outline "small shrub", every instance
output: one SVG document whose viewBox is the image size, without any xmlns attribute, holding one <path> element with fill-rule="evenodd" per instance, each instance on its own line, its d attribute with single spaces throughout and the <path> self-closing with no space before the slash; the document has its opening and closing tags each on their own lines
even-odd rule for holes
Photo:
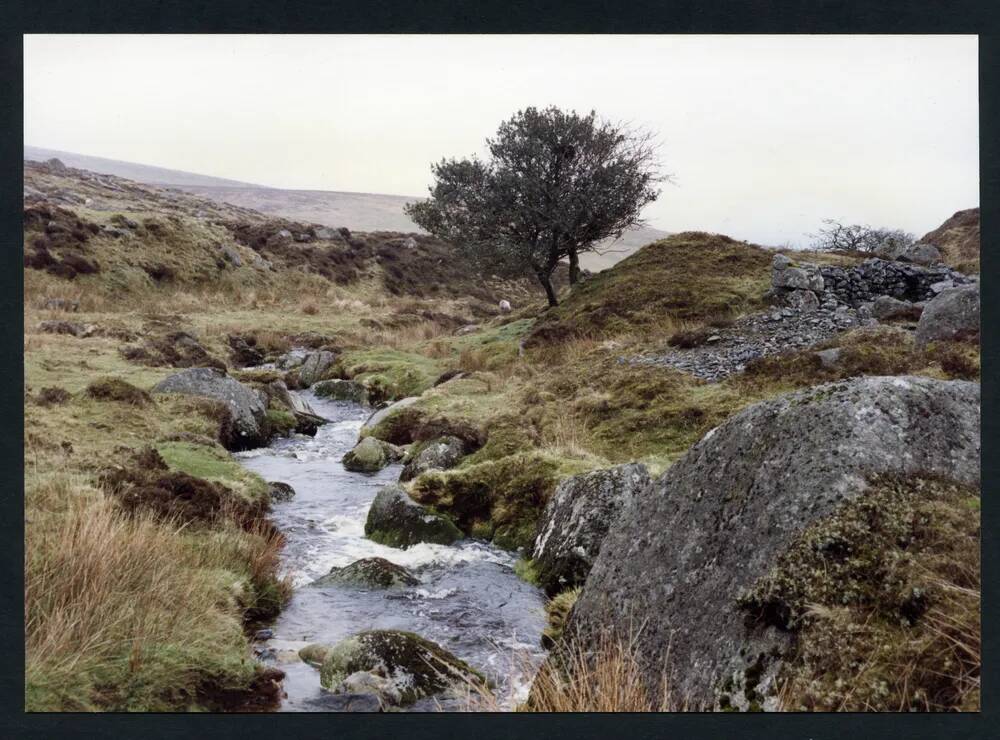
<svg viewBox="0 0 1000 740">
<path fill-rule="evenodd" d="M 119 378 L 105 377 L 91 382 L 86 389 L 87 396 L 96 400 L 121 402 L 137 406 L 145 406 L 153 402 L 149 393 Z"/>
<path fill-rule="evenodd" d="M 39 392 L 35 400 L 38 405 L 45 406 L 63 404 L 70 400 L 72 396 L 68 391 L 60 387 L 43 387 Z"/>
</svg>

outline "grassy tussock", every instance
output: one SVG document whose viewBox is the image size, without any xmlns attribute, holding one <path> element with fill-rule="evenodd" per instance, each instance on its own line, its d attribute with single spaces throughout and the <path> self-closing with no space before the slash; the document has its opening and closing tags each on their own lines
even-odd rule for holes
<svg viewBox="0 0 1000 740">
<path fill-rule="evenodd" d="M 97 493 L 67 479 L 49 481 L 50 490 L 35 490 L 33 499 L 63 499 L 67 492 L 77 497 L 61 516 L 44 516 L 36 507 L 26 530 L 25 584 L 26 702 L 27 710 L 163 710 L 186 706 L 194 702 L 199 677 L 207 673 L 227 675 L 234 684 L 248 681 L 254 667 L 242 656 L 245 643 L 237 600 L 239 573 L 226 570 L 173 527 L 144 516 L 127 517 Z M 246 546 L 263 552 L 268 546 L 246 539 Z"/>
</svg>

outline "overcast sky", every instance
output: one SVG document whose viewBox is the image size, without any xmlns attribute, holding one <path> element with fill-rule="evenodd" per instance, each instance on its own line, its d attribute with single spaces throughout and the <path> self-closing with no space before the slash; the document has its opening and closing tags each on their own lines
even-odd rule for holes
<svg viewBox="0 0 1000 740">
<path fill-rule="evenodd" d="M 431 163 L 444 156 L 479 154 L 499 122 L 523 107 L 555 104 L 642 126 L 658 134 L 662 166 L 675 177 L 645 214 L 651 225 L 669 231 L 701 228 L 764 244 L 804 244 L 823 218 L 900 227 L 921 235 L 960 209 L 978 205 L 978 101 L 977 42 L 975 36 L 25 36 L 25 143 L 280 187 L 424 195 Z"/>
</svg>

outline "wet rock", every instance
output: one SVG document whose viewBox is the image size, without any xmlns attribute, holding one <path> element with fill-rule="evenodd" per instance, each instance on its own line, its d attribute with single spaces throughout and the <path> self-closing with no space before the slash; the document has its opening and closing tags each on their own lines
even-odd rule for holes
<svg viewBox="0 0 1000 740">
<path fill-rule="evenodd" d="M 308 387 L 321 380 L 325 380 L 336 359 L 334 353 L 324 350 L 309 352 L 299 370 L 299 380 L 302 387 Z"/>
<path fill-rule="evenodd" d="M 465 445 L 462 440 L 452 436 L 443 436 L 421 445 L 419 451 L 413 454 L 405 466 L 400 476 L 400 481 L 408 481 L 429 470 L 445 470 L 455 466 L 465 454 Z"/>
<path fill-rule="evenodd" d="M 362 404 L 367 404 L 369 400 L 367 388 L 358 381 L 334 379 L 322 381 L 313 385 L 312 390 L 317 396 L 336 400 L 349 401 Z"/>
<path fill-rule="evenodd" d="M 365 535 L 372 540 L 388 546 L 404 548 L 423 542 L 442 544 L 451 544 L 462 538 L 462 534 L 452 521 L 443 515 L 437 514 L 413 501 L 404 489 L 398 486 L 387 486 L 378 492 L 369 510 L 365 525 Z"/>
<path fill-rule="evenodd" d="M 212 399 L 224 404 L 230 415 L 233 433 L 227 441 L 231 449 L 249 449 L 265 445 L 267 441 L 263 436 L 263 428 L 266 412 L 265 405 L 257 393 L 220 371 L 212 368 L 193 368 L 170 376 L 154 386 L 153 392 L 164 393 L 175 393 Z"/>
<path fill-rule="evenodd" d="M 351 450 L 344 455 L 342 462 L 346 469 L 357 472 L 370 473 L 376 472 L 392 462 L 397 461 L 401 458 L 402 454 L 398 447 L 372 437 L 365 437 Z"/>
<path fill-rule="evenodd" d="M 368 713 L 383 712 L 383 704 L 376 694 L 324 693 L 320 696 L 309 700 L 304 704 L 310 712 L 328 712 L 347 713 L 351 712 Z"/>
<path fill-rule="evenodd" d="M 752 690 L 766 697 L 773 687 L 763 683 L 758 658 L 767 655 L 772 676 L 791 647 L 792 635 L 775 628 L 748 623 L 737 599 L 766 574 L 806 527 L 833 514 L 841 504 L 865 495 L 869 475 L 938 476 L 977 486 L 980 478 L 980 384 L 913 377 L 869 377 L 827 384 L 751 406 L 708 433 L 623 512 L 609 532 L 570 619 L 566 632 L 585 646 L 600 632 L 627 633 L 630 625 L 643 625 L 634 645 L 651 690 L 657 696 L 665 658 L 673 677 L 672 692 L 687 701 L 691 710 L 716 706 L 723 678 L 741 672 Z"/>
<path fill-rule="evenodd" d="M 946 289 L 927 303 L 918 323 L 915 336 L 917 343 L 922 346 L 932 341 L 957 339 L 965 337 L 978 336 L 980 329 L 980 291 L 978 282 L 967 286 Z"/>
<path fill-rule="evenodd" d="M 419 699 L 453 688 L 467 689 L 470 684 L 485 685 L 485 680 L 480 673 L 440 646 L 413 633 L 393 630 L 372 630 L 358 634 L 339 643 L 330 650 L 320 669 L 320 685 L 335 692 L 354 693 L 359 689 L 377 694 L 385 704 L 410 704 Z M 361 678 L 358 673 L 369 673 L 373 678 Z"/>
<path fill-rule="evenodd" d="M 901 319 L 910 319 L 914 320 L 918 319 L 921 314 L 922 309 L 909 301 L 899 300 L 890 296 L 879 296 L 874 302 L 872 308 L 872 313 L 874 317 L 882 321 L 896 320 Z"/>
<path fill-rule="evenodd" d="M 650 477 L 644 464 L 632 463 L 603 470 L 597 470 L 568 478 L 559 484 L 545 509 L 539 524 L 539 534 L 534 544 L 533 559 L 540 584 L 550 596 L 584 582 L 599 552 L 603 541 L 610 527 L 622 509 L 630 504 L 635 495 L 650 485 Z"/>
<path fill-rule="evenodd" d="M 275 481 L 269 481 L 268 484 L 270 498 L 272 502 L 283 502 L 290 501 L 295 495 L 295 491 L 293 487 L 285 482 Z"/>
<path fill-rule="evenodd" d="M 331 586 L 349 586 L 367 588 L 389 588 L 418 585 L 419 581 L 405 568 L 378 556 L 359 560 L 343 567 L 333 567 L 328 574 L 314 581 L 311 585 L 320 587 Z"/>
<path fill-rule="evenodd" d="M 270 639 L 274 637 L 273 630 L 266 628 L 255 631 L 254 640 L 257 641 L 265 641 Z"/>
<path fill-rule="evenodd" d="M 285 409 L 295 417 L 295 432 L 314 437 L 320 425 L 326 424 L 328 420 L 316 413 L 314 409 L 299 395 L 289 390 L 283 380 L 274 380 L 266 387 L 266 392 L 272 404 Z"/>
</svg>

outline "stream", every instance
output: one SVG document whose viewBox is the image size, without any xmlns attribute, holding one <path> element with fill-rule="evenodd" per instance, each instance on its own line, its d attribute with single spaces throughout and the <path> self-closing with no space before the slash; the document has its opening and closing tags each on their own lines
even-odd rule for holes
<svg viewBox="0 0 1000 740">
<path fill-rule="evenodd" d="M 410 631 L 436 642 L 487 675 L 495 684 L 500 707 L 509 709 L 526 698 L 531 670 L 545 655 L 538 641 L 545 623 L 543 592 L 520 579 L 512 569 L 517 556 L 484 542 L 467 539 L 450 546 L 422 543 L 404 550 L 381 545 L 364 538 L 364 525 L 368 510 L 379 488 L 396 482 L 403 466 L 395 463 L 372 475 L 344 470 L 340 459 L 354 444 L 371 410 L 354 403 L 324 400 L 305 390 L 299 394 L 320 415 L 330 420 L 312 437 L 298 435 L 273 442 L 271 446 L 235 455 L 245 467 L 268 480 L 289 483 L 297 493 L 290 501 L 274 503 L 272 519 L 286 538 L 282 556 L 283 572 L 291 578 L 294 588 L 291 600 L 271 628 L 274 637 L 254 645 L 262 661 L 280 667 L 286 674 L 281 711 L 335 711 L 332 695 L 320 687 L 318 670 L 291 657 L 294 651 L 314 641 L 331 645 L 367 629 L 396 629 Z M 316 587 L 309 584 L 335 567 L 345 566 L 361 558 L 378 556 L 405 567 L 421 582 L 415 587 L 368 590 L 340 586 Z M 403 709 L 410 711 L 461 710 L 461 700 L 440 696 L 426 698 Z"/>
</svg>

